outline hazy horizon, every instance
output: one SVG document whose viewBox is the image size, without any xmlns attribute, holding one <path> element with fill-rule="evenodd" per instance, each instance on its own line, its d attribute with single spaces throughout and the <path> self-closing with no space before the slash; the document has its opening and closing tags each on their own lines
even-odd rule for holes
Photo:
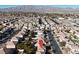
<svg viewBox="0 0 79 59">
<path fill-rule="evenodd" d="M 44 5 L 45 6 L 53 7 L 60 8 L 79 8 L 79 5 Z M 0 5 L 0 8 L 9 8 L 18 6 L 20 5 Z M 41 6 L 43 6 L 43 5 L 39 5 Z M 38 6 L 38 5 L 34 5 L 37 6 Z M 22 5 L 21 4 L 21 6 L 22 6 Z"/>
</svg>

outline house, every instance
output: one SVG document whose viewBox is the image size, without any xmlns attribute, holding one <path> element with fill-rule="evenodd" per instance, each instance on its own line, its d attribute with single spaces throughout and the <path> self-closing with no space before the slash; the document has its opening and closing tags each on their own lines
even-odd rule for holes
<svg viewBox="0 0 79 59">
<path fill-rule="evenodd" d="M 12 54 L 16 51 L 15 44 L 13 42 L 9 41 L 6 43 L 6 46 L 4 50 L 6 54 Z"/>
<path fill-rule="evenodd" d="M 5 54 L 5 52 L 3 48 L 0 48 L 0 54 Z"/>
<path fill-rule="evenodd" d="M 11 42 L 12 42 L 16 45 L 18 42 L 18 38 L 17 37 L 13 37 L 11 40 Z"/>
</svg>

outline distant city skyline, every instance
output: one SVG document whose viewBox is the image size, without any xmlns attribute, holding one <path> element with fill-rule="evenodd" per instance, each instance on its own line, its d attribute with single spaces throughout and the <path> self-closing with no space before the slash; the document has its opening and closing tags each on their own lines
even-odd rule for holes
<svg viewBox="0 0 79 59">
<path fill-rule="evenodd" d="M 79 8 L 79 5 L 45 5 L 47 6 L 60 8 Z M 16 7 L 18 5 L 0 5 L 0 8 L 7 8 Z M 36 6 L 38 6 L 37 4 Z M 40 4 L 40 6 L 41 6 L 41 5 Z"/>
</svg>

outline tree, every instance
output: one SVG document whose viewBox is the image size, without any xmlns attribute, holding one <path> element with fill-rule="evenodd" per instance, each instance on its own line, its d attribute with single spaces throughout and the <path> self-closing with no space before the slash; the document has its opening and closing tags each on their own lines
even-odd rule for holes
<svg viewBox="0 0 79 59">
<path fill-rule="evenodd" d="M 39 20 L 39 24 L 42 24 L 42 21 L 40 17 Z"/>
<path fill-rule="evenodd" d="M 59 43 L 61 44 L 60 45 L 63 47 L 67 44 L 65 43 L 67 42 L 63 41 Z"/>
<path fill-rule="evenodd" d="M 4 27 L 1 23 L 0 25 L 0 29 L 1 31 Z"/>
<path fill-rule="evenodd" d="M 28 54 L 32 54 L 33 52 L 33 55 L 36 51 L 36 46 L 35 48 L 34 44 L 31 44 L 31 41 L 25 41 L 23 42 L 22 42 L 18 44 L 17 45 L 17 49 L 24 49 L 24 53 Z"/>
</svg>

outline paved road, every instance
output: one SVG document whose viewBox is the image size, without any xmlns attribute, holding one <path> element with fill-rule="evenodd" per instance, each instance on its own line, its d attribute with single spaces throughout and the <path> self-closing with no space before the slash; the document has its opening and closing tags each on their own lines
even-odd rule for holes
<svg viewBox="0 0 79 59">
<path fill-rule="evenodd" d="M 54 38 L 53 34 L 51 32 L 50 30 L 48 33 L 47 31 L 49 39 L 53 50 L 53 48 L 56 50 L 52 51 L 56 54 L 62 54 L 62 52 L 55 39 Z"/>
</svg>

